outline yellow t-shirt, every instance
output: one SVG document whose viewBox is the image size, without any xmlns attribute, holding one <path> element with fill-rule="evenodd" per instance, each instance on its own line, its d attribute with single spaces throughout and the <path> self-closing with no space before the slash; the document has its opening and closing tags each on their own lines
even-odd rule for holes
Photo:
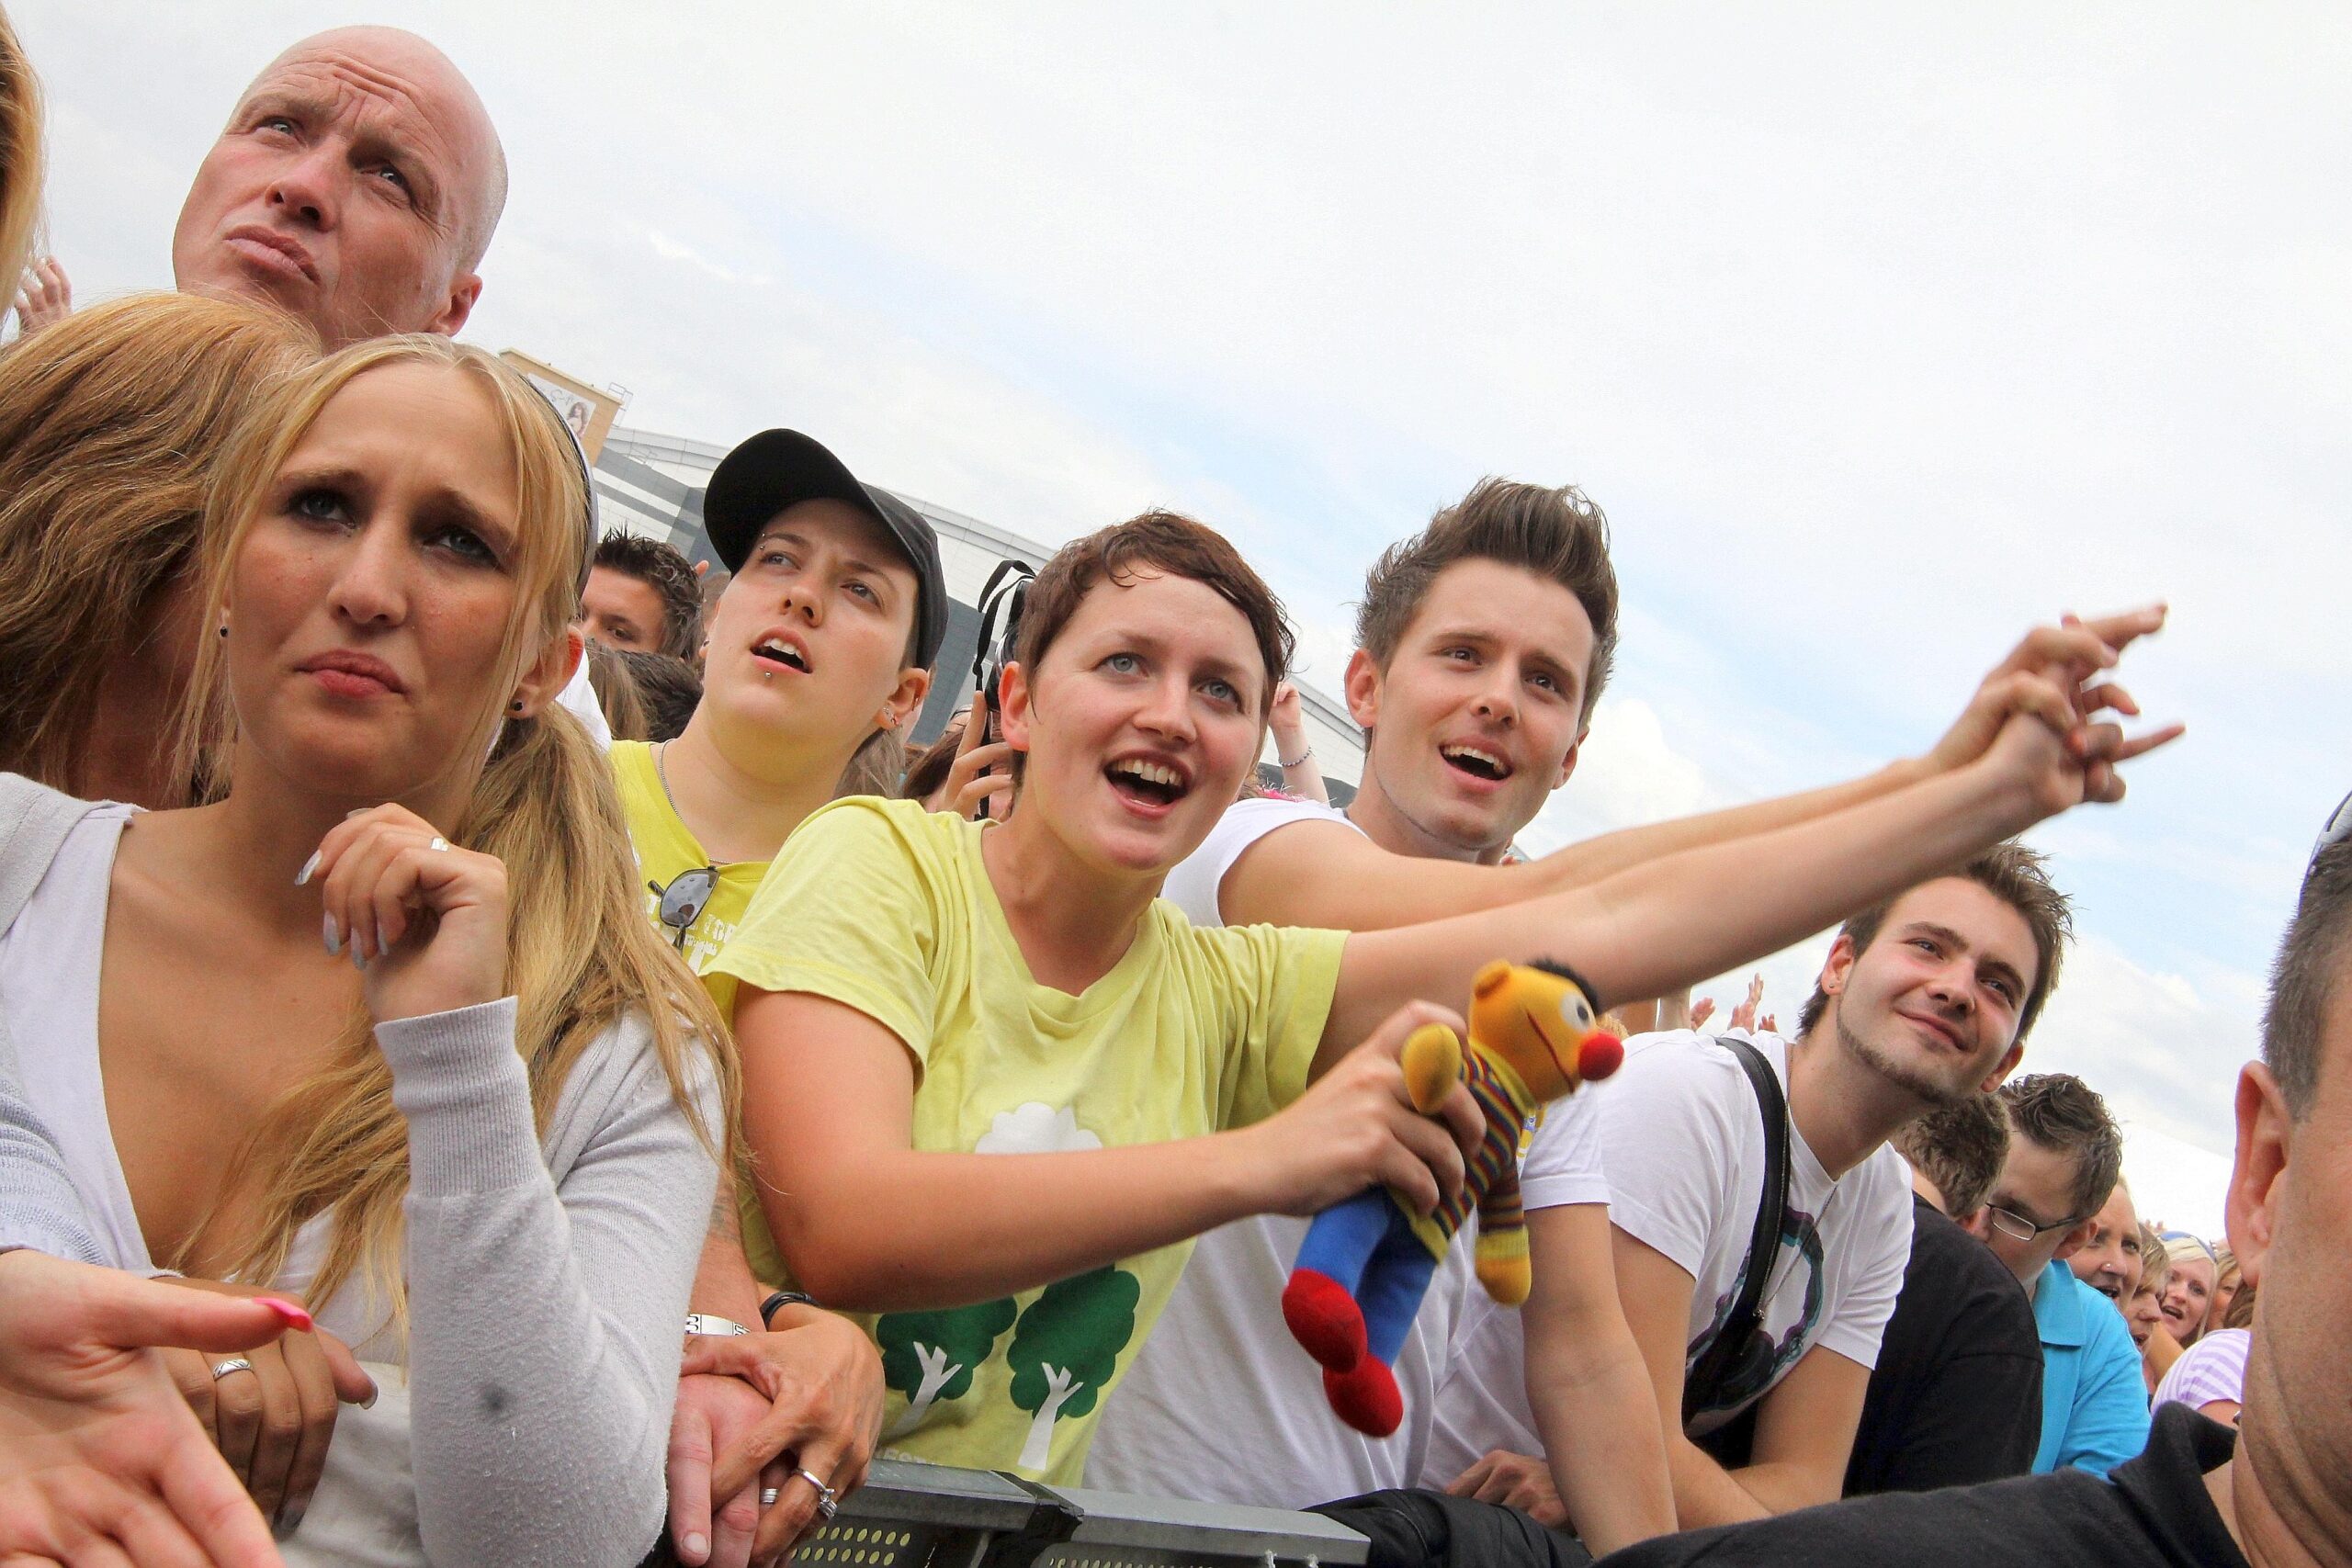
<svg viewBox="0 0 2352 1568">
<path fill-rule="evenodd" d="M 648 918 L 679 951 L 702 981 L 723 1018 L 731 1021 L 736 986 L 734 977 L 711 968 L 722 946 L 739 926 L 770 863 L 743 862 L 716 866 L 671 805 L 660 779 L 650 744 L 623 740 L 609 750 L 620 800 L 637 859 L 639 886 L 643 889 Z M 684 931 L 661 923 L 662 893 L 681 876 L 707 869 L 717 871 L 717 880 L 698 915 Z"/>
<path fill-rule="evenodd" d="M 1265 1117 L 1300 1094 L 1334 997 L 1344 933 L 1266 927 L 1196 930 L 1170 902 L 1154 902 L 1127 953 L 1081 995 L 1070 996 L 1033 980 L 981 863 L 982 825 L 903 801 L 841 799 L 811 815 L 786 845 L 715 967 L 763 990 L 816 993 L 866 1013 L 897 1034 L 918 1063 L 911 1146 L 937 1152 L 1025 1153 L 1139 1144 L 1202 1135 Z M 1185 1241 L 1026 1293 L 952 1310 L 889 1314 L 865 1320 L 882 1350 L 890 1393 L 884 1442 L 905 1457 L 1076 1483 L 1096 1416 L 1165 1303 L 1192 1245 Z M 747 1248 L 768 1249 L 765 1229 Z"/>
</svg>

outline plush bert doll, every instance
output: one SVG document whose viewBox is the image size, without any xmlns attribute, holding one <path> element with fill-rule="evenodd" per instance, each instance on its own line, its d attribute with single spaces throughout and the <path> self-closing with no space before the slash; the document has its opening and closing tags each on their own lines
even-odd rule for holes
<svg viewBox="0 0 2352 1568">
<path fill-rule="evenodd" d="M 1327 1397 L 1343 1422 L 1372 1436 L 1388 1437 L 1402 1420 L 1401 1396 L 1391 1369 L 1437 1264 L 1474 1205 L 1479 1219 L 1475 1258 L 1477 1279 L 1493 1300 L 1514 1307 L 1524 1301 L 1530 1289 L 1529 1250 L 1520 1197 L 1518 1158 L 1521 1137 L 1544 1104 L 1615 1071 L 1623 1060 L 1623 1043 L 1600 1028 L 1598 1005 L 1589 987 L 1562 965 L 1493 963 L 1475 976 L 1468 1048 L 1444 1025 L 1426 1025 L 1409 1036 L 1401 1057 L 1408 1089 L 1418 1109 L 1431 1112 L 1457 1079 L 1465 1083 L 1484 1114 L 1487 1129 L 1458 1195 L 1424 1219 L 1379 1187 L 1316 1216 L 1282 1297 L 1285 1320 L 1295 1339 L 1323 1366 Z"/>
</svg>

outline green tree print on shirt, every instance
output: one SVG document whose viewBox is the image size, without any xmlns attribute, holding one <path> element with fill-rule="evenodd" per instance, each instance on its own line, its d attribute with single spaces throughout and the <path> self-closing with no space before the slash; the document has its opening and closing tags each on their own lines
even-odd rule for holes
<svg viewBox="0 0 2352 1568">
<path fill-rule="evenodd" d="M 1035 1415 L 1017 1467 L 1040 1472 L 1048 1466 L 1054 1424 L 1062 1415 L 1081 1416 L 1091 1412 L 1114 1371 L 1119 1354 L 1134 1335 L 1141 1285 L 1136 1276 L 1108 1266 L 1048 1286 L 1020 1318 L 1008 1355 L 1012 1375 L 1010 1392 L 1014 1404 Z"/>
<path fill-rule="evenodd" d="M 937 1400 L 960 1398 L 970 1390 L 974 1371 L 988 1359 L 998 1337 L 1014 1324 L 1017 1303 L 1010 1297 L 956 1309 L 889 1314 L 876 1320 L 874 1333 L 881 1350 L 887 1385 L 906 1394 L 910 1404 L 883 1434 L 894 1438 L 916 1428 Z"/>
</svg>

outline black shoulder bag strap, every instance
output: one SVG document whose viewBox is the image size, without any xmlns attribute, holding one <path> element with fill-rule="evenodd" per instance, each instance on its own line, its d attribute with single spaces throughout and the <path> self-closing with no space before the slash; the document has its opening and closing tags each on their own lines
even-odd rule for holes
<svg viewBox="0 0 2352 1568">
<path fill-rule="evenodd" d="M 1740 1278 L 1739 1291 L 1730 1314 L 1685 1380 L 1682 1407 L 1686 1426 L 1697 1411 L 1712 1402 L 1728 1373 L 1743 1358 L 1762 1324 L 1764 1292 L 1776 1258 L 1785 1217 L 1791 1170 L 1787 1103 L 1779 1078 L 1761 1052 L 1745 1039 L 1722 1035 L 1715 1042 L 1729 1050 L 1747 1074 L 1762 1115 L 1765 1136 L 1765 1165 L 1761 1195 Z"/>
</svg>

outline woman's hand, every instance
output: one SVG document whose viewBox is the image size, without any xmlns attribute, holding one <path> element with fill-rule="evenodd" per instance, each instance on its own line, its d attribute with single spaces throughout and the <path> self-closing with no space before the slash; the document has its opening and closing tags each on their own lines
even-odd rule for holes
<svg viewBox="0 0 2352 1568">
<path fill-rule="evenodd" d="M 1930 770 L 1946 773 L 1984 757 L 2012 713 L 2033 712 L 2059 736 L 2066 736 L 2107 707 L 2136 716 L 2138 709 L 2122 687 L 2091 683 L 2100 671 L 2113 668 L 2128 645 L 2162 628 L 2168 612 L 2158 605 L 2085 621 L 2067 615 L 2057 626 L 2036 626 L 1986 675 L 1966 707 L 1925 759 Z"/>
<path fill-rule="evenodd" d="M 1006 742 L 984 740 L 988 728 L 985 705 L 977 701 L 966 713 L 956 755 L 941 787 L 924 802 L 927 810 L 948 811 L 969 819 L 1003 815 L 1003 807 L 995 803 L 999 796 L 1009 806 L 1013 784 L 1011 770 L 1013 749 Z"/>
<path fill-rule="evenodd" d="M 378 1023 L 442 1012 L 499 999 L 506 993 L 507 896 L 504 866 L 496 858 L 449 844 L 429 822 L 399 806 L 390 804 L 354 813 L 328 833 L 299 881 L 322 883 L 325 943 L 330 953 L 347 953 L 365 976 L 364 990 L 369 1014 Z"/>
<path fill-rule="evenodd" d="M 1466 1039 L 1466 1029 L 1459 1015 L 1424 1001 L 1399 1008 L 1369 1039 L 1340 1060 L 1289 1107 L 1265 1121 L 1228 1134 L 1250 1150 L 1245 1156 L 1264 1182 L 1257 1201 L 1261 1211 L 1309 1216 L 1374 1186 L 1385 1185 L 1424 1215 L 1460 1190 L 1466 1163 L 1485 1135 L 1484 1117 L 1465 1087 L 1457 1081 L 1432 1115 L 1422 1115 L 1411 1104 L 1400 1062 L 1404 1043 L 1412 1031 L 1427 1023 L 1443 1023 Z"/>
<path fill-rule="evenodd" d="M 274 1568 L 281 1562 L 263 1519 L 215 1451 L 150 1348 L 165 1343 L 198 1347 L 205 1357 L 247 1356 L 287 1330 L 309 1327 L 308 1314 L 280 1298 L 227 1299 L 21 1250 L 0 1255 L 0 1561 L 214 1563 L 222 1568 Z"/>
<path fill-rule="evenodd" d="M 218 1358 L 198 1349 L 164 1348 L 162 1357 L 174 1382 L 266 1519 L 290 1528 L 299 1522 L 322 1476 L 341 1403 L 373 1404 L 376 1386 L 341 1340 L 321 1329 L 289 1333 L 242 1355 L 252 1369 L 213 1377 Z M 243 1299 L 267 1293 L 214 1280 L 169 1280 L 171 1286 Z M 300 1308 L 300 1298 L 278 1292 L 271 1297 Z"/>
<path fill-rule="evenodd" d="M 763 1480 L 779 1488 L 779 1500 L 763 1512 L 750 1553 L 754 1563 L 777 1561 L 820 1523 L 816 1489 L 799 1471 L 820 1478 L 843 1498 L 864 1482 L 881 1428 L 886 1388 L 879 1355 L 868 1335 L 849 1320 L 808 1306 L 779 1309 L 775 1331 L 741 1336 L 695 1337 L 687 1342 L 684 1375 L 720 1374 L 741 1379 L 767 1399 L 769 1410 L 747 1433 L 712 1435 L 719 1450 L 711 1476 L 709 1496 L 723 1500 Z"/>
</svg>

